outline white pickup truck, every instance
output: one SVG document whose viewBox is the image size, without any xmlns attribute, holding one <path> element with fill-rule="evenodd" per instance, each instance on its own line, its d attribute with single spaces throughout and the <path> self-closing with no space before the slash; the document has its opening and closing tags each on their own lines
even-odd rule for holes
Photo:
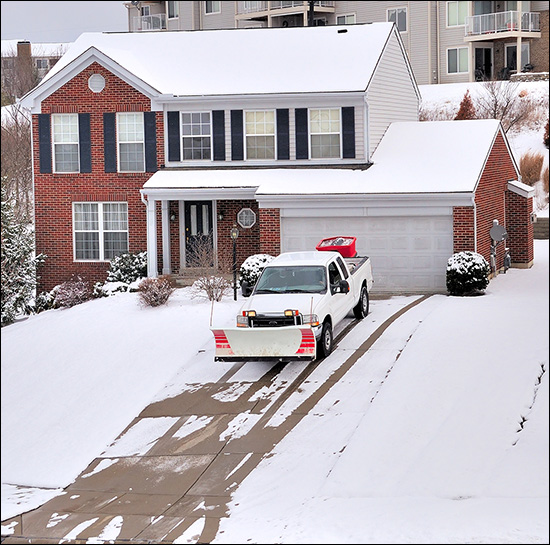
<svg viewBox="0 0 550 545">
<path fill-rule="evenodd" d="M 332 352 L 334 328 L 352 311 L 357 319 L 363 319 L 369 312 L 369 293 L 373 284 L 371 263 L 369 257 L 344 257 L 337 251 L 314 251 L 282 253 L 267 264 L 236 318 L 236 328 L 212 328 L 216 344 L 215 362 L 315 360 L 318 356 L 325 357 Z"/>
</svg>

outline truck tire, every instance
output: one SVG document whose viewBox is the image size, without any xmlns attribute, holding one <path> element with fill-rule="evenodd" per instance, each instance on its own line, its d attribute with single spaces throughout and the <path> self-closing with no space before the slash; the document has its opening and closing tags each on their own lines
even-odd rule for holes
<svg viewBox="0 0 550 545">
<path fill-rule="evenodd" d="M 321 336 L 318 342 L 318 352 L 320 356 L 324 358 L 329 356 L 332 351 L 333 345 L 333 338 L 332 327 L 329 321 L 324 322 Z"/>
<path fill-rule="evenodd" d="M 368 290 L 364 284 L 361 289 L 359 300 L 357 304 L 354 308 L 353 311 L 356 319 L 360 320 L 367 316 L 369 311 L 369 297 Z"/>
</svg>

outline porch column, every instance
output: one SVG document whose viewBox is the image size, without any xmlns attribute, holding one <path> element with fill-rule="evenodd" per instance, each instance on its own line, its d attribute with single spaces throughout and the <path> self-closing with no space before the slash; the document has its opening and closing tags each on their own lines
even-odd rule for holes
<svg viewBox="0 0 550 545">
<path fill-rule="evenodd" d="M 517 51 L 516 56 L 516 73 L 519 74 L 522 68 L 522 40 L 521 36 L 522 28 L 522 1 L 520 0 L 517 3 L 517 10 L 518 17 L 517 28 L 518 32 L 516 50 Z"/>
<path fill-rule="evenodd" d="M 150 278 L 157 278 L 157 232 L 156 209 L 156 201 L 149 198 L 147 201 L 147 276 Z"/>
<path fill-rule="evenodd" d="M 165 200 L 161 201 L 162 209 L 161 223 L 162 237 L 162 249 L 163 263 L 162 274 L 167 275 L 171 274 L 171 263 L 170 240 L 170 228 L 169 205 L 169 201 Z"/>
</svg>

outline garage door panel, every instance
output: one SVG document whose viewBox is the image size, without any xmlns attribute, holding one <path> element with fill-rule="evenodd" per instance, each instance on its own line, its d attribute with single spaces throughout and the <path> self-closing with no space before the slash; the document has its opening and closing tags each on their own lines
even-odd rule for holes
<svg viewBox="0 0 550 545">
<path fill-rule="evenodd" d="M 375 279 L 373 291 L 395 293 L 404 292 L 415 293 L 441 291 L 446 291 L 445 278 L 447 261 L 453 251 L 452 216 L 422 217 L 355 217 L 338 218 L 314 217 L 283 217 L 281 223 L 282 251 L 313 250 L 322 238 L 338 236 L 357 236 L 356 248 L 359 255 L 370 255 Z"/>
</svg>

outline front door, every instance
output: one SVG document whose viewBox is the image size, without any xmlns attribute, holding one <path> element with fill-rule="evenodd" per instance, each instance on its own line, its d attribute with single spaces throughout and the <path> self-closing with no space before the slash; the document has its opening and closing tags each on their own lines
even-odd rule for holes
<svg viewBox="0 0 550 545">
<path fill-rule="evenodd" d="M 213 236 L 212 201 L 185 201 L 185 237 L 186 267 L 210 267 L 214 265 L 213 244 Z"/>
<path fill-rule="evenodd" d="M 492 79 L 492 49 L 483 47 L 475 47 L 475 81 L 483 81 Z"/>
</svg>

